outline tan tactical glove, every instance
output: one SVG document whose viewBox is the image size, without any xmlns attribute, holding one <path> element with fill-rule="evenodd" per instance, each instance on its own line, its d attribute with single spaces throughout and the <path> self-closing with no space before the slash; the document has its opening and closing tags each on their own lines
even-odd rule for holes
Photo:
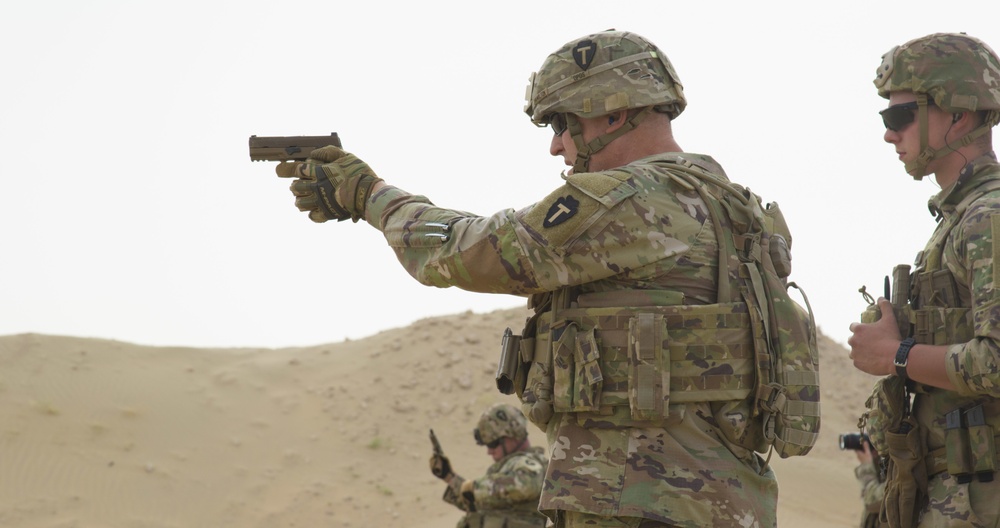
<svg viewBox="0 0 1000 528">
<path fill-rule="evenodd" d="M 441 479 L 447 481 L 454 476 L 449 460 L 445 455 L 433 454 L 430 460 L 430 468 L 433 475 Z"/>
<path fill-rule="evenodd" d="M 318 223 L 334 220 L 342 221 L 349 218 L 356 222 L 364 217 L 367 200 L 374 185 L 381 180 L 365 162 L 335 146 L 327 146 L 311 151 L 310 158 L 303 162 L 282 162 L 276 168 L 276 172 L 279 177 L 291 177 L 297 179 L 290 184 L 290 189 L 296 197 L 295 204 L 300 211 L 308 211 L 310 220 Z"/>
<path fill-rule="evenodd" d="M 461 494 L 465 500 L 467 500 L 472 510 L 469 511 L 474 511 L 475 498 L 474 495 L 474 481 L 468 480 L 463 482 L 460 489 Z"/>
</svg>

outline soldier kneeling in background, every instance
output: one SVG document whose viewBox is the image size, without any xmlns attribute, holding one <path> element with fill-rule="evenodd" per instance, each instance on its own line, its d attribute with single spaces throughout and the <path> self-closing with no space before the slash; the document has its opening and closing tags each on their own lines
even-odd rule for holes
<svg viewBox="0 0 1000 528">
<path fill-rule="evenodd" d="M 449 484 L 442 499 L 468 513 L 457 523 L 457 528 L 532 528 L 545 526 L 547 518 L 538 511 L 538 504 L 547 464 L 543 448 L 531 447 L 526 428 L 526 419 L 520 410 L 508 404 L 495 404 L 483 413 L 474 432 L 477 444 L 486 446 L 494 462 L 482 477 L 470 481 L 454 473 L 447 457 L 437 450 L 430 460 L 431 472 Z"/>
</svg>

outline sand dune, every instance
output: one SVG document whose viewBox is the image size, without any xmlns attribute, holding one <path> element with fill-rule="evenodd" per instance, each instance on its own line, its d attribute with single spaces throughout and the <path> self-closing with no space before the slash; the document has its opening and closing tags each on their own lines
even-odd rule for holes
<svg viewBox="0 0 1000 528">
<path fill-rule="evenodd" d="M 461 512 L 439 500 L 444 486 L 430 474 L 428 429 L 433 427 L 459 475 L 478 476 L 491 462 L 484 449 L 474 444 L 471 432 L 480 411 L 492 402 L 515 400 L 497 393 L 493 381 L 500 333 L 507 325 L 519 330 L 526 312 L 516 309 L 480 314 L 468 313 L 426 319 L 364 339 L 311 347 L 276 349 L 207 349 L 147 347 L 114 341 L 29 334 L 0 337 L 0 527 L 63 528 L 270 527 L 453 526 Z M 873 379 L 852 369 L 842 346 L 822 338 L 823 425 L 820 443 L 808 457 L 773 461 L 780 482 L 779 522 L 781 526 L 847 527 L 856 525 L 861 506 L 852 472 L 856 459 L 836 447 L 837 434 L 853 430 Z M 543 433 L 532 428 L 532 443 L 545 446 Z"/>
</svg>

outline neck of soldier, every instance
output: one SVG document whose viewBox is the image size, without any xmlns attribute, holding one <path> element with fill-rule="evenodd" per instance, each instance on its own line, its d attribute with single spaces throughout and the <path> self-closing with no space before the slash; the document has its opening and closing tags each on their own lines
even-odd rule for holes
<svg viewBox="0 0 1000 528">
<path fill-rule="evenodd" d="M 935 180 L 941 189 L 946 189 L 955 183 L 960 176 L 962 171 L 968 163 L 992 150 L 989 142 L 976 141 L 969 145 L 963 146 L 949 152 L 929 165 L 934 175 Z"/>
<path fill-rule="evenodd" d="M 654 155 L 672 152 L 684 152 L 673 137 L 670 119 L 667 115 L 654 112 L 640 123 L 636 128 L 617 138 L 592 156 L 589 166 L 589 172 L 595 172 L 611 169 L 627 165 L 635 161 Z"/>
</svg>

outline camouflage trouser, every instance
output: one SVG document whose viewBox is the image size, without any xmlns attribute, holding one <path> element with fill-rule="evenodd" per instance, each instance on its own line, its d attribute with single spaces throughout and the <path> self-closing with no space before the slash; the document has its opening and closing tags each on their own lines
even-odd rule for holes
<svg viewBox="0 0 1000 528">
<path fill-rule="evenodd" d="M 554 526 L 557 528 L 573 528 L 586 527 L 591 528 L 595 527 L 606 528 L 681 528 L 676 525 L 664 523 L 652 520 L 634 517 L 608 517 L 569 511 L 559 511 L 557 515 L 557 521 Z"/>
<path fill-rule="evenodd" d="M 953 528 L 963 527 L 980 528 L 988 527 L 993 528 L 1000 527 L 1000 473 L 993 482 L 979 482 L 975 480 L 966 484 L 961 484 L 954 478 L 947 474 L 940 474 L 929 481 L 929 504 L 921 516 L 918 528 L 944 527 Z"/>
</svg>

